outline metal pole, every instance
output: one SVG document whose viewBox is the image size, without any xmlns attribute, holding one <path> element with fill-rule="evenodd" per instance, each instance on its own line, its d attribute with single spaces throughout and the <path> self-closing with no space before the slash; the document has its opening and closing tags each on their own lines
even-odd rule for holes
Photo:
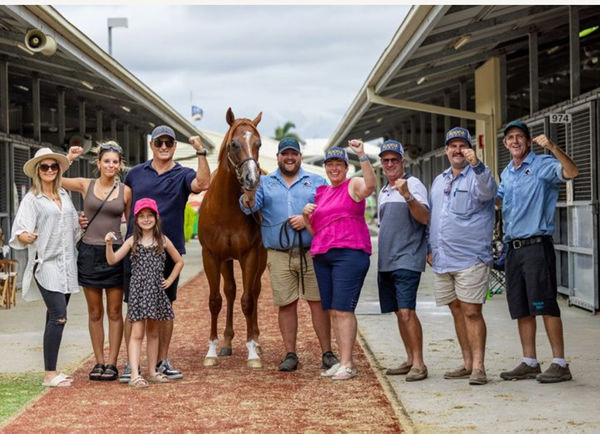
<svg viewBox="0 0 600 434">
<path fill-rule="evenodd" d="M 112 55 L 112 27 L 110 26 L 108 26 L 108 53 L 111 57 Z"/>
</svg>

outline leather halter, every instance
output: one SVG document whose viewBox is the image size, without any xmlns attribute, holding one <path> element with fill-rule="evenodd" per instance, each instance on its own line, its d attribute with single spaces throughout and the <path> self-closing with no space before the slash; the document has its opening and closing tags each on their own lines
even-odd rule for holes
<svg viewBox="0 0 600 434">
<path fill-rule="evenodd" d="M 252 128 L 259 138 L 260 135 L 252 122 L 246 119 L 238 119 L 232 124 L 230 128 L 226 139 L 227 143 L 225 150 L 226 152 L 227 161 L 231 167 L 234 171 L 237 179 L 239 183 L 243 186 L 242 169 L 245 164 L 250 161 L 254 161 L 256 164 L 260 174 L 260 167 L 258 161 L 251 155 L 243 160 L 236 164 L 230 156 L 230 152 L 233 132 L 242 124 L 246 124 Z"/>
</svg>

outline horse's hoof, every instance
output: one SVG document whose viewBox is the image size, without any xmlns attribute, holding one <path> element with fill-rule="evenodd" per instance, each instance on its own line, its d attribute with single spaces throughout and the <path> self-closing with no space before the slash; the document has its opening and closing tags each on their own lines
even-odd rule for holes
<svg viewBox="0 0 600 434">
<path fill-rule="evenodd" d="M 258 344 L 257 344 L 255 348 L 256 352 L 258 355 L 262 355 L 263 353 L 262 347 Z"/>
<path fill-rule="evenodd" d="M 259 359 L 249 359 L 251 360 L 247 360 L 247 367 L 253 369 L 259 369 L 263 367 L 262 361 Z"/>
<path fill-rule="evenodd" d="M 219 363 L 218 358 L 214 357 L 206 357 L 204 360 L 203 364 L 205 367 L 209 367 L 218 365 Z"/>
<path fill-rule="evenodd" d="M 220 349 L 219 356 L 231 356 L 232 354 L 232 348 L 224 347 L 223 347 Z"/>
</svg>

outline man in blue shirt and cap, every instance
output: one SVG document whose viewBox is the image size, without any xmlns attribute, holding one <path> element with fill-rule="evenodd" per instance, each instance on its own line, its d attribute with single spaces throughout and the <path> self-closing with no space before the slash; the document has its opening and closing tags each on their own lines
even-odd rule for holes
<svg viewBox="0 0 600 434">
<path fill-rule="evenodd" d="M 277 155 L 278 169 L 270 174 L 262 176 L 254 200 L 248 198 L 245 194 L 240 197 L 240 208 L 247 215 L 260 211 L 262 218 L 261 231 L 263 244 L 268 250 L 268 266 L 272 284 L 274 305 L 278 306 L 279 326 L 286 353 L 278 368 L 281 371 L 293 371 L 297 369 L 298 359 L 296 352 L 296 341 L 298 324 L 297 307 L 299 298 L 305 299 L 310 307 L 313 325 L 322 350 L 322 369 L 329 369 L 339 361 L 331 350 L 331 328 L 329 314 L 323 310 L 310 252 L 312 237 L 305 227 L 302 210 L 307 203 L 314 203 L 314 197 L 317 187 L 326 184 L 325 179 L 318 175 L 304 171 L 301 167 L 302 156 L 299 142 L 295 138 L 286 137 L 279 142 Z"/>
<path fill-rule="evenodd" d="M 540 383 L 552 383 L 571 380 L 572 376 L 564 357 L 563 327 L 557 300 L 557 285 L 555 255 L 553 241 L 555 209 L 561 183 L 578 176 L 578 170 L 574 161 L 543 133 L 532 140 L 528 126 L 523 121 L 512 121 L 505 126 L 503 143 L 512 156 L 512 160 L 502 173 L 498 194 L 497 204 L 501 204 L 504 228 L 504 243 L 508 245 L 505 267 L 508 307 L 512 319 L 517 319 L 519 333 L 523 351 L 523 360 L 515 369 L 499 374 L 505 380 L 537 379 Z M 536 355 L 536 318 L 538 314 L 542 316 L 554 358 L 549 368 L 542 373 Z M 533 141 L 543 148 L 549 150 L 553 155 L 537 155 L 530 149 Z"/>
<path fill-rule="evenodd" d="M 449 130 L 446 135 L 445 148 L 451 167 L 440 174 L 432 183 L 430 199 L 431 216 L 429 230 L 429 242 L 431 253 L 428 258 L 434 272 L 434 292 L 437 305 L 448 305 L 453 316 L 456 333 L 462 353 L 464 365 L 455 370 L 446 372 L 443 378 L 450 379 L 468 378 L 471 385 L 482 385 L 487 383 L 484 361 L 486 334 L 486 326 L 482 313 L 482 306 L 485 301 L 489 284 L 489 271 L 493 261 L 492 252 L 492 237 L 494 218 L 494 200 L 497 189 L 496 183 L 488 167 L 479 160 L 474 149 L 469 131 L 461 126 Z"/>
</svg>

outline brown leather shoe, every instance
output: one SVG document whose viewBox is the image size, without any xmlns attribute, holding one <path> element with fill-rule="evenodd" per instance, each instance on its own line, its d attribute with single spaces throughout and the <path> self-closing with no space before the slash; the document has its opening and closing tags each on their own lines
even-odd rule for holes
<svg viewBox="0 0 600 434">
<path fill-rule="evenodd" d="M 408 374 L 412 367 L 412 365 L 410 365 L 405 362 L 403 362 L 399 367 L 395 368 L 390 368 L 385 371 L 386 376 L 387 375 L 404 375 Z"/>
<path fill-rule="evenodd" d="M 409 382 L 424 380 L 428 375 L 427 367 L 425 365 L 422 370 L 418 368 L 413 366 L 410 370 L 406 377 L 406 381 Z"/>
<path fill-rule="evenodd" d="M 477 369 L 473 369 L 471 374 L 469 378 L 469 384 L 472 385 L 482 385 L 487 384 L 487 378 L 486 374 L 484 370 Z"/>
<path fill-rule="evenodd" d="M 446 379 L 464 379 L 469 378 L 470 374 L 471 376 L 472 370 L 467 369 L 463 366 L 460 367 L 454 370 L 445 372 L 444 377 Z"/>
</svg>

